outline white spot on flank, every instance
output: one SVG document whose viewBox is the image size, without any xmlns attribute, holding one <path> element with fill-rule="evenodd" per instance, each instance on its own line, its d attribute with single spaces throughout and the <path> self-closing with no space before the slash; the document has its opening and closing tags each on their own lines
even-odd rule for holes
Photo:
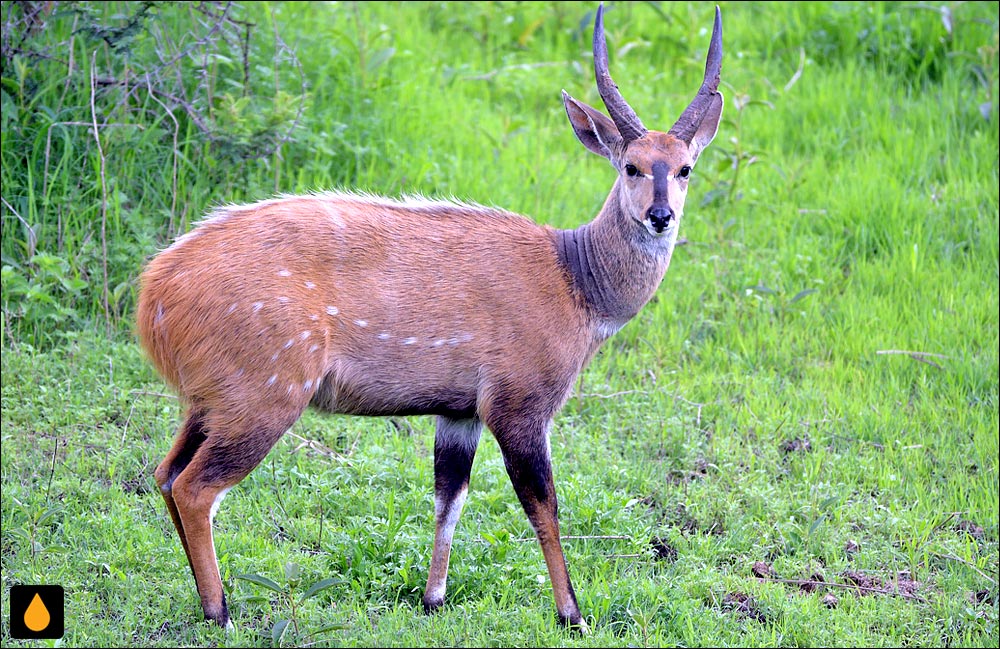
<svg viewBox="0 0 1000 649">
<path fill-rule="evenodd" d="M 459 344 L 460 340 L 456 337 L 451 337 L 453 338 L 448 339 L 448 344 L 452 346 Z"/>
<path fill-rule="evenodd" d="M 378 334 L 377 338 L 380 340 L 385 341 L 390 339 L 392 335 L 387 332 L 382 332 Z"/>
<path fill-rule="evenodd" d="M 263 302 L 257 301 L 252 304 L 253 310 L 254 312 L 258 312 L 263 306 Z"/>
<path fill-rule="evenodd" d="M 237 309 L 238 304 L 234 302 L 228 308 L 226 312 L 226 316 L 232 313 Z"/>
<path fill-rule="evenodd" d="M 332 316 L 336 316 L 339 314 L 339 310 L 337 307 L 333 306 L 327 306 L 326 308 L 326 312 L 327 314 Z"/>
<path fill-rule="evenodd" d="M 304 330 L 300 335 L 301 339 L 305 340 L 309 338 L 312 332 L 308 330 Z"/>
<path fill-rule="evenodd" d="M 290 339 L 284 344 L 283 349 L 289 349 L 294 343 L 294 339 Z"/>
<path fill-rule="evenodd" d="M 319 317 L 319 316 L 315 314 L 312 314 L 308 317 L 313 321 L 318 321 Z"/>
<path fill-rule="evenodd" d="M 273 385 L 276 381 L 277 379 L 277 375 L 275 374 L 270 377 L 266 383 L 267 386 Z"/>
<path fill-rule="evenodd" d="M 354 320 L 354 323 L 358 326 L 363 328 L 368 326 L 366 325 L 368 325 L 367 321 L 358 319 L 359 320 Z"/>
<path fill-rule="evenodd" d="M 303 391 L 307 391 L 306 392 L 310 390 L 312 386 L 312 380 L 307 380 L 304 385 L 303 387 Z"/>
<path fill-rule="evenodd" d="M 285 304 L 289 302 L 290 300 L 291 299 L 286 296 L 279 296 L 276 298 L 279 303 Z"/>
<path fill-rule="evenodd" d="M 234 375 L 235 379 L 236 378 L 242 377 L 244 373 L 244 369 L 242 368 L 238 368 Z"/>
<path fill-rule="evenodd" d="M 277 361 L 279 357 L 280 353 L 281 352 L 276 352 L 272 355 L 271 360 L 273 361 Z"/>
<path fill-rule="evenodd" d="M 417 340 L 418 339 L 414 337 L 410 337 L 403 340 L 401 344 L 406 345 L 410 345 L 414 344 Z"/>
<path fill-rule="evenodd" d="M 295 389 L 295 384 L 289 384 L 287 391 L 288 394 L 292 394 L 292 393 Z"/>
<path fill-rule="evenodd" d="M 328 210 L 328 214 L 333 224 L 339 228 L 345 228 L 345 223 L 336 210 L 338 209 L 334 206 L 329 206 Z"/>
<path fill-rule="evenodd" d="M 439 347 L 445 344 L 445 339 L 437 339 L 431 344 L 435 347 Z"/>
<path fill-rule="evenodd" d="M 314 289 L 316 285 L 312 282 L 310 281 L 306 281 L 304 286 L 308 289 Z"/>
<path fill-rule="evenodd" d="M 308 353 L 313 353 L 315 352 L 319 349 L 319 345 L 318 344 L 314 344 L 309 347 Z"/>
<path fill-rule="evenodd" d="M 292 273 L 290 271 L 286 270 L 283 269 L 278 272 L 278 275 L 282 277 L 287 277 L 291 276 Z"/>
</svg>

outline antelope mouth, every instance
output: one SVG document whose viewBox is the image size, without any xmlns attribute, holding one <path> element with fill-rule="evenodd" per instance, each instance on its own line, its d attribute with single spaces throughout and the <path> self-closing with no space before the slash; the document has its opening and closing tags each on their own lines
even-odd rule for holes
<svg viewBox="0 0 1000 649">
<path fill-rule="evenodd" d="M 655 238 L 662 238 L 670 236 L 677 232 L 678 222 L 674 217 L 665 223 L 658 223 L 654 225 L 648 217 L 640 221 L 647 232 Z"/>
</svg>

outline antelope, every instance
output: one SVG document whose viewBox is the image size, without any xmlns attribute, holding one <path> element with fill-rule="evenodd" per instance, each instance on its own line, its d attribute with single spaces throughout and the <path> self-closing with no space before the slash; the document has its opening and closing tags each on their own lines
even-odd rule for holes
<svg viewBox="0 0 1000 649">
<path fill-rule="evenodd" d="M 639 312 L 661 283 L 674 249 L 693 166 L 716 134 L 721 116 L 721 16 L 717 6 L 702 86 L 668 133 L 646 130 L 609 75 L 602 5 L 595 14 L 593 53 L 597 87 L 611 118 L 562 91 L 565 110 L 575 135 L 588 150 L 607 159 L 618 174 L 605 202 L 592 222 L 571 230 L 555 229 L 510 212 L 474 204 L 418 198 L 388 199 L 362 193 L 334 192 L 285 197 L 219 209 L 153 258 L 142 272 L 136 332 L 151 363 L 180 396 L 186 410 L 173 445 L 153 473 L 190 564 L 206 618 L 228 628 L 231 622 L 214 548 L 212 522 L 225 493 L 250 473 L 309 405 L 333 413 L 372 416 L 436 416 L 433 458 L 435 535 L 422 605 L 429 612 L 443 606 L 453 535 L 468 492 L 471 467 L 484 423 L 498 442 L 512 486 L 536 534 L 546 563 L 560 622 L 586 632 L 561 545 L 549 441 L 550 424 L 570 394 L 576 378 L 602 344 Z"/>
</svg>

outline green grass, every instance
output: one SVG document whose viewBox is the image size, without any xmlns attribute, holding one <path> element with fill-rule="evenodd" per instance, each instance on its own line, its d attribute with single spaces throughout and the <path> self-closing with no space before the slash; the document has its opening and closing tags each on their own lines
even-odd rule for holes
<svg viewBox="0 0 1000 649">
<path fill-rule="evenodd" d="M 102 190 L 94 134 L 61 123 L 90 120 L 90 54 L 104 72 L 121 58 L 80 35 L 74 41 L 77 76 L 68 80 L 56 63 L 3 63 L 3 219 L 2 426 L 2 637 L 4 645 L 38 645 L 9 639 L 7 593 L 13 584 L 58 583 L 67 588 L 66 646 L 273 645 L 275 623 L 295 617 L 280 642 L 285 645 L 641 646 L 996 646 L 998 642 L 998 300 L 1000 295 L 997 4 L 723 3 L 726 107 L 720 134 L 696 168 L 681 234 L 685 238 L 655 299 L 600 352 L 555 423 L 552 444 L 563 534 L 570 572 L 593 635 L 579 639 L 558 627 L 542 555 L 510 486 L 495 441 L 484 435 L 454 547 L 446 607 L 426 617 L 420 605 L 433 535 L 432 421 L 305 416 L 227 500 L 216 518 L 215 540 L 236 630 L 228 634 L 204 622 L 187 561 L 151 477 L 179 422 L 178 406 L 143 358 L 129 333 L 136 277 L 144 261 L 213 204 L 333 187 L 450 196 L 502 206 L 558 227 L 574 227 L 595 215 L 613 180 L 611 167 L 579 146 L 566 122 L 558 90 L 600 107 L 589 66 L 590 3 L 294 4 L 247 5 L 239 15 L 255 21 L 255 110 L 278 121 L 289 115 L 271 90 L 273 25 L 298 56 L 309 87 L 297 132 L 278 154 L 251 161 L 206 140 L 180 113 L 178 127 L 145 95 L 127 110 L 101 107 L 122 126 L 102 128 L 107 188 Z M 626 98 L 650 128 L 667 129 L 694 93 L 702 71 L 712 4 L 610 4 L 607 16 L 612 71 Z M 849 583 L 849 572 L 909 588 L 910 599 L 831 586 L 814 592 L 753 574 L 762 560 L 778 579 Z M 237 144 L 261 124 L 218 99 L 215 109 Z M 292 563 L 292 597 L 236 576 L 259 575 L 287 588 Z M 53 18 L 45 38 L 67 39 L 73 17 Z M 182 32 L 192 18 L 166 8 L 158 20 Z M 299 605 L 300 594 L 326 578 L 334 583 Z M 105 193 L 108 252 L 101 249 L 101 198 Z M 241 71 L 218 64 L 219 88 Z M 111 300 L 107 318 L 102 300 L 104 261 Z M 131 65 L 139 66 L 149 41 L 138 39 Z"/>
</svg>

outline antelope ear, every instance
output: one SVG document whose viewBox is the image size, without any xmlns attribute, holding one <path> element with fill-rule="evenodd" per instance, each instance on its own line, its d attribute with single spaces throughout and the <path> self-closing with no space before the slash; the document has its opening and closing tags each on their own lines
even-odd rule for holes
<svg viewBox="0 0 1000 649">
<path fill-rule="evenodd" d="M 562 95 L 567 115 L 577 137 L 584 146 L 590 151 L 611 160 L 613 159 L 614 151 L 620 148 L 622 136 L 612 120 L 599 111 L 582 102 L 577 101 L 563 90 Z"/>
<path fill-rule="evenodd" d="M 713 95 L 711 103 L 702 118 L 695 133 L 692 138 L 689 148 L 693 162 L 696 162 L 700 154 L 712 141 L 717 133 L 720 122 L 724 104 L 724 98 L 722 93 L 717 92 Z"/>
</svg>

